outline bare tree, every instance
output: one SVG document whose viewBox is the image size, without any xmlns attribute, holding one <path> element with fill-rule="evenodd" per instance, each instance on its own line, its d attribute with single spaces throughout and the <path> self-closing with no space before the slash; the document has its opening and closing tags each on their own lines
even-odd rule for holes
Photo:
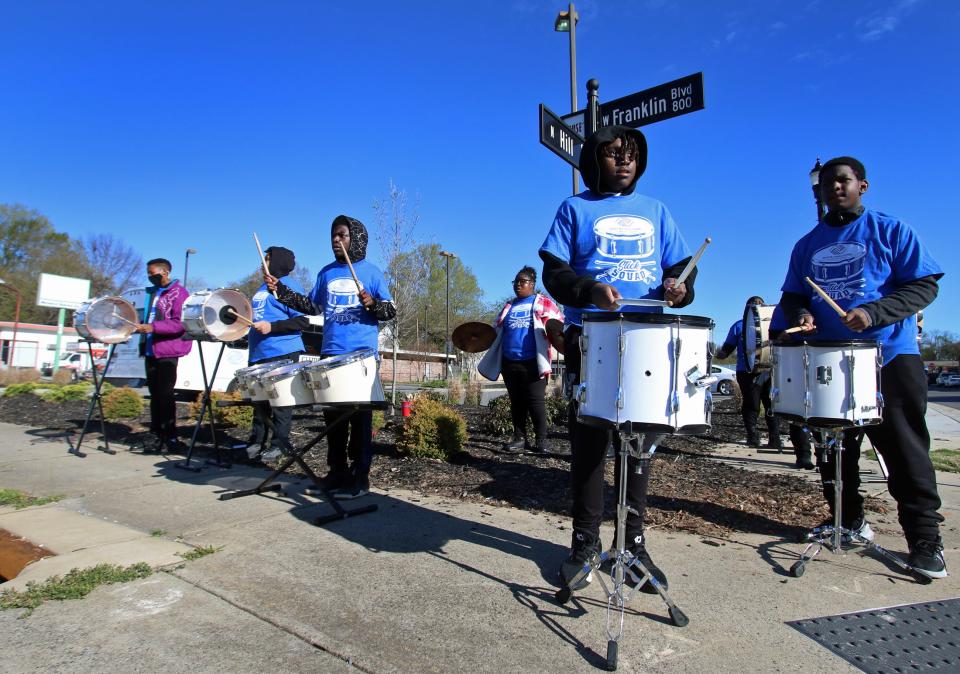
<svg viewBox="0 0 960 674">
<path fill-rule="evenodd" d="M 97 234 L 88 236 L 80 242 L 92 274 L 91 283 L 91 295 L 96 296 L 107 294 L 117 294 L 135 285 L 140 285 L 144 262 L 142 256 L 121 240 L 111 234 Z"/>
</svg>

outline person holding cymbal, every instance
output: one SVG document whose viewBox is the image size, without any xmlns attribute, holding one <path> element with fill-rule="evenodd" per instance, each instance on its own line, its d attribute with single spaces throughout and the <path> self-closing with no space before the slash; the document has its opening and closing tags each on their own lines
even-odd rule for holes
<svg viewBox="0 0 960 674">
<path fill-rule="evenodd" d="M 511 403 L 513 438 L 503 448 L 508 451 L 531 450 L 542 454 L 546 449 L 547 422 L 545 400 L 546 386 L 551 372 L 552 348 L 547 333 L 547 322 L 553 320 L 562 323 L 563 315 L 559 307 L 548 297 L 535 291 L 537 275 L 533 267 L 525 266 L 515 276 L 513 287 L 516 297 L 505 304 L 496 321 L 496 339 L 478 366 L 478 371 L 485 377 L 494 381 L 502 374 Z M 530 444 L 526 430 L 528 415 L 532 420 L 534 428 L 534 444 Z"/>
</svg>

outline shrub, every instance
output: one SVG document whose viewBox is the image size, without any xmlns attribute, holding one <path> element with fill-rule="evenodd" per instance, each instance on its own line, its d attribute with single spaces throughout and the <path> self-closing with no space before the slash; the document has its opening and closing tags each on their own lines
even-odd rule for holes
<svg viewBox="0 0 960 674">
<path fill-rule="evenodd" d="M 383 411 L 379 410 L 374 410 L 372 417 L 372 432 L 375 436 L 381 428 L 385 425 L 386 421 L 385 415 Z"/>
<path fill-rule="evenodd" d="M 458 380 L 451 379 L 447 390 L 448 394 L 447 401 L 448 403 L 457 405 L 462 404 L 464 397 L 464 387 Z"/>
<path fill-rule="evenodd" d="M 0 386 L 8 386 L 14 384 L 18 384 L 30 382 L 38 382 L 41 377 L 40 372 L 34 368 L 26 368 L 17 367 L 13 368 L 8 368 L 4 370 L 0 370 Z"/>
<path fill-rule="evenodd" d="M 478 382 L 471 382 L 467 384 L 464 400 L 464 405 L 466 405 L 475 407 L 480 406 L 482 394 L 482 385 Z"/>
<path fill-rule="evenodd" d="M 104 416 L 109 420 L 130 419 L 140 418 L 144 408 L 143 398 L 134 390 L 127 387 L 112 389 L 103 396 L 102 400 Z"/>
<path fill-rule="evenodd" d="M 42 388 L 48 388 L 50 387 L 37 382 L 22 382 L 8 385 L 3 392 L 4 397 L 13 397 L 34 391 L 35 389 Z"/>
<path fill-rule="evenodd" d="M 222 400 L 237 401 L 243 399 L 240 391 L 230 392 L 221 392 L 213 391 L 211 395 L 213 406 L 214 422 L 225 426 L 239 428 L 248 428 L 252 425 L 253 417 L 253 407 L 249 405 L 222 407 L 217 407 L 217 401 Z M 194 420 L 200 417 L 203 394 L 201 392 L 189 406 L 189 414 Z"/>
<path fill-rule="evenodd" d="M 74 381 L 76 375 L 75 371 L 71 369 L 61 368 L 54 372 L 50 380 L 55 384 L 60 385 L 68 385 Z"/>
<path fill-rule="evenodd" d="M 482 422 L 483 430 L 490 435 L 503 435 L 512 434 L 513 430 L 511 407 L 509 396 L 503 395 L 491 401 L 487 408 L 487 412 Z M 548 425 L 565 426 L 567 422 L 569 402 L 560 395 L 550 395 L 545 398 L 545 402 Z M 528 416 L 526 432 L 527 436 L 533 438 L 534 432 L 532 422 Z"/>
<path fill-rule="evenodd" d="M 57 403 L 71 401 L 83 400 L 89 397 L 93 388 L 90 383 L 78 383 L 52 388 L 41 395 L 41 397 L 44 401 Z"/>
<path fill-rule="evenodd" d="M 449 460 L 453 455 L 461 450 L 467 438 L 466 420 L 454 410 L 442 403 L 421 395 L 414 400 L 410 415 L 399 429 L 396 445 L 399 452 L 413 456 Z"/>
</svg>

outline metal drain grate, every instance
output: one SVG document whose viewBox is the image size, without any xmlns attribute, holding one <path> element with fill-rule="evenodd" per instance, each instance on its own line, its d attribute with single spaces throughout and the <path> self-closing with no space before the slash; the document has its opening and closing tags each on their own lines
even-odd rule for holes
<svg viewBox="0 0 960 674">
<path fill-rule="evenodd" d="M 912 672 L 960 672 L 960 598 L 949 599 L 790 622 L 786 623 L 811 638 L 865 672 L 876 674 L 887 674 Z"/>
</svg>

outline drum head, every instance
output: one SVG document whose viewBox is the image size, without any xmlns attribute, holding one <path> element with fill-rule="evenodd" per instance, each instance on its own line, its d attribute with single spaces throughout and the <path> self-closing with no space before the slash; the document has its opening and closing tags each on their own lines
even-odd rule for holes
<svg viewBox="0 0 960 674">
<path fill-rule="evenodd" d="M 80 336 L 87 340 L 100 342 L 106 344 L 113 344 L 125 342 L 130 338 L 139 322 L 136 310 L 131 302 L 119 297 L 107 296 L 84 303 L 74 314 L 74 326 Z"/>
<path fill-rule="evenodd" d="M 776 305 L 761 305 L 751 304 L 745 307 L 742 324 L 742 336 L 743 344 L 737 346 L 743 350 L 748 370 L 753 371 L 759 366 L 769 367 L 769 345 L 763 346 L 769 342 L 769 328 Z"/>
<path fill-rule="evenodd" d="M 582 317 L 583 323 L 594 322 L 609 322 L 623 320 L 627 322 L 666 325 L 673 324 L 691 327 L 714 328 L 714 322 L 711 318 L 699 316 L 676 314 L 641 312 L 612 312 L 588 311 L 583 313 Z"/>
<path fill-rule="evenodd" d="M 248 299 L 238 291 L 229 289 L 217 289 L 200 291 L 192 294 L 184 304 L 183 320 L 188 333 L 192 337 L 199 339 L 208 338 L 225 342 L 233 342 L 245 336 L 249 330 L 249 324 L 237 318 L 237 314 L 248 321 L 253 319 L 252 307 Z"/>
</svg>

